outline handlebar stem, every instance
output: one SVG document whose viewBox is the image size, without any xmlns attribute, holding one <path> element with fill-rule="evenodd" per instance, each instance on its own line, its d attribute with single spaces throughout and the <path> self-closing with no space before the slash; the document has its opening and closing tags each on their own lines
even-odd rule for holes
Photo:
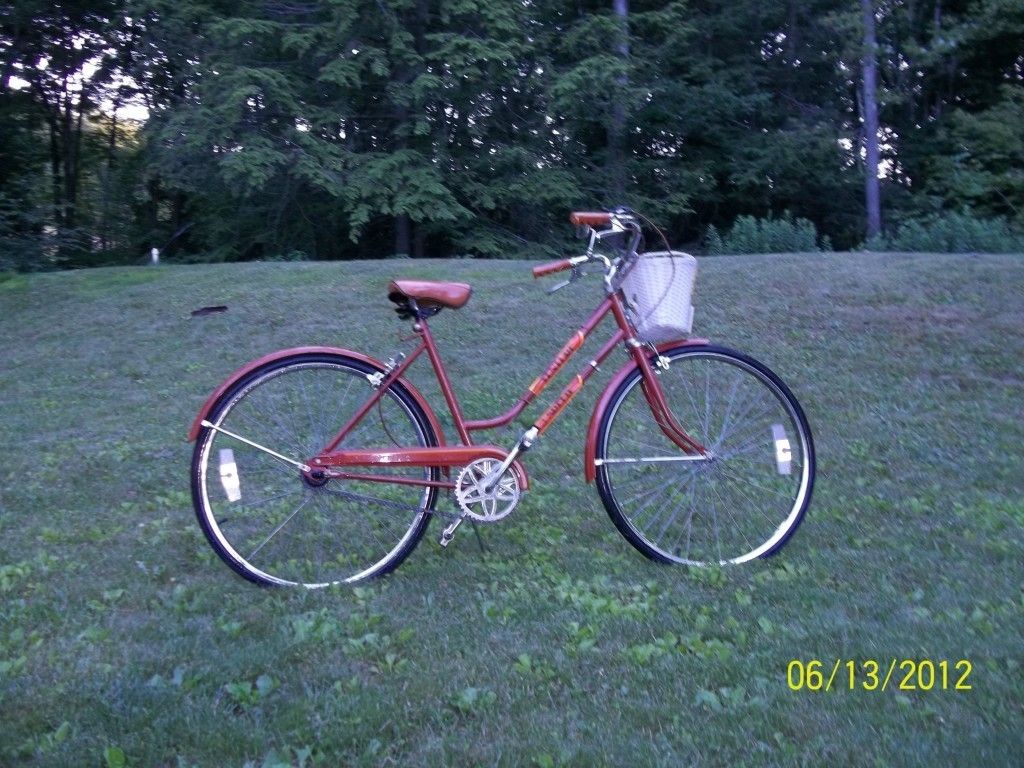
<svg viewBox="0 0 1024 768">
<path fill-rule="evenodd" d="M 606 293 L 610 294 L 614 292 L 613 280 L 618 271 L 618 259 L 615 263 L 605 255 L 594 252 L 596 244 L 605 238 L 618 235 L 628 231 L 632 233 L 626 253 L 626 258 L 635 253 L 642 237 L 642 232 L 638 223 L 630 217 L 624 217 L 612 214 L 609 229 L 601 231 L 591 228 L 589 242 L 585 256 L 587 261 L 601 260 L 605 267 L 604 283 Z"/>
</svg>

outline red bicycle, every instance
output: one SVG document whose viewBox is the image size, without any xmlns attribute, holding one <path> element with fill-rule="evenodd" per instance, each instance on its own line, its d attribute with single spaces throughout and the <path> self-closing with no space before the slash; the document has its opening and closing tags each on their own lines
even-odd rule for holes
<svg viewBox="0 0 1024 768">
<path fill-rule="evenodd" d="M 797 528 L 810 502 L 815 469 L 811 432 L 802 409 L 786 385 L 767 367 L 746 355 L 687 336 L 692 315 L 689 303 L 696 266 L 692 257 L 674 252 L 639 253 L 643 238 L 638 216 L 626 208 L 610 212 L 577 212 L 569 217 L 590 239 L 584 255 L 534 267 L 534 277 L 572 270 L 566 286 L 581 275 L 581 265 L 600 265 L 606 297 L 505 414 L 486 420 L 465 419 L 427 322 L 443 308 L 457 309 L 467 304 L 472 288 L 462 283 L 401 280 L 390 282 L 389 295 L 401 317 L 410 320 L 419 345 L 405 358 L 384 363 L 360 353 L 334 347 L 301 347 L 275 352 L 243 366 L 211 394 L 193 423 L 192 493 L 198 520 L 214 551 L 236 572 L 255 583 L 317 587 L 378 577 L 396 568 L 415 548 L 435 513 L 449 519 L 439 541 L 446 547 L 464 519 L 491 524 L 517 507 L 530 482 L 520 458 L 540 438 L 613 350 L 623 344 L 631 359 L 612 378 L 592 410 L 584 448 L 583 469 L 620 533 L 643 554 L 657 561 L 695 565 L 740 563 L 777 552 Z M 608 314 L 615 320 L 611 337 L 510 449 L 474 442 L 471 433 L 508 425 L 539 395 Z M 426 352 L 458 434 L 449 442 L 431 405 L 405 377 L 407 369 Z M 448 514 L 435 508 L 441 491 L 451 496 L 457 511 Z"/>
</svg>

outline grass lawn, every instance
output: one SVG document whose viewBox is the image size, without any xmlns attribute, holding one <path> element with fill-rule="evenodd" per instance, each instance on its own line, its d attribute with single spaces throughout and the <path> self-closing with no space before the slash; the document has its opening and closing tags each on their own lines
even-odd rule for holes
<svg viewBox="0 0 1024 768">
<path fill-rule="evenodd" d="M 264 766 L 295 765 L 686 765 L 690 764 L 1017 765 L 1024 751 L 1024 568 L 1024 256 L 829 254 L 706 258 L 700 262 L 695 333 L 761 358 L 788 382 L 808 413 L 819 453 L 815 498 L 801 528 L 778 557 L 735 568 L 688 571 L 647 562 L 618 535 L 581 473 L 583 434 L 591 405 L 622 356 L 618 353 L 525 460 L 533 486 L 518 510 L 500 524 L 480 529 L 489 551 L 482 553 L 467 526 L 446 551 L 438 547 L 439 520 L 399 571 L 367 586 L 311 592 L 261 589 L 238 578 L 212 554 L 194 518 L 189 491 L 189 424 L 209 391 L 244 361 L 284 346 L 329 343 L 386 358 L 403 348 L 384 288 L 390 276 L 460 279 L 476 287 L 468 306 L 432 322 L 468 418 L 492 416 L 511 404 L 598 300 L 598 280 L 547 297 L 525 262 L 411 261 L 105 269 L 10 278 L 0 290 L 0 765 Z M 962 677 L 954 662 L 970 660 L 969 690 L 899 690 L 899 669 L 886 691 L 846 690 L 845 666 L 831 692 L 790 691 L 786 667 L 791 660 L 823 660 L 826 676 L 837 660 L 878 660 L 883 677 L 892 659 L 950 660 L 949 688 Z M 413 378 L 429 396 L 438 389 L 419 362 Z M 192 318 L 190 309 L 226 303 L 228 313 Z M 510 446 L 519 426 L 490 436 Z"/>
</svg>

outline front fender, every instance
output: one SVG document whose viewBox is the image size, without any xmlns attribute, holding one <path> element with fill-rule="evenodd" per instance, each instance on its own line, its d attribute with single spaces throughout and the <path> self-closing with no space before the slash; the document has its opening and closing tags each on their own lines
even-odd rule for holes
<svg viewBox="0 0 1024 768">
<path fill-rule="evenodd" d="M 596 468 L 594 463 L 596 456 L 596 445 L 601 417 L 618 387 L 637 367 L 636 360 L 631 360 L 619 369 L 609 382 L 593 409 L 587 431 L 584 455 L 584 470 L 586 483 L 592 483 L 596 477 Z M 659 354 L 670 349 L 682 346 L 700 346 L 708 344 L 710 340 L 699 338 L 686 339 L 688 340 L 668 342 L 656 346 Z M 652 413 L 652 427 L 654 424 L 654 418 Z"/>
<path fill-rule="evenodd" d="M 326 354 L 347 356 L 369 365 L 382 372 L 387 370 L 382 362 L 361 353 L 341 348 L 321 346 L 305 346 L 279 350 L 249 362 L 230 375 L 206 400 L 195 419 L 188 434 L 188 441 L 194 441 L 198 436 L 202 422 L 222 396 L 242 378 L 258 368 L 290 356 L 301 354 Z M 406 380 L 401 378 L 400 382 L 408 391 L 425 413 L 438 438 L 439 445 L 446 444 L 440 423 L 433 410 L 420 392 Z"/>
</svg>

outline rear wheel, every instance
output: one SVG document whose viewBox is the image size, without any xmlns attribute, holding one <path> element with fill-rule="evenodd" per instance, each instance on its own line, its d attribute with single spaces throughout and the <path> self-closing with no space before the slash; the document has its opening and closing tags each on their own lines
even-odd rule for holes
<svg viewBox="0 0 1024 768">
<path fill-rule="evenodd" d="M 618 386 L 601 417 L 596 452 L 598 492 L 613 522 L 626 539 L 645 555 L 658 561 L 698 565 L 739 563 L 773 554 L 789 539 L 801 521 L 811 498 L 815 468 L 814 451 L 809 424 L 793 394 L 771 370 L 752 358 L 724 348 L 709 346 L 679 346 L 664 353 L 670 366 L 657 377 L 677 422 L 694 438 L 711 451 L 711 459 L 692 460 L 659 429 L 643 391 L 641 372 L 635 371 Z"/>
<path fill-rule="evenodd" d="M 192 460 L 192 491 L 197 518 L 214 551 L 236 572 L 255 583 L 320 587 L 339 582 L 354 582 L 385 574 L 399 565 L 413 550 L 425 531 L 436 499 L 436 487 L 312 477 L 278 457 L 217 430 L 205 427 L 199 434 Z M 245 376 L 220 399 L 206 418 L 214 425 L 295 461 L 304 462 L 319 453 L 373 392 L 367 377 L 378 369 L 345 355 L 313 353 L 296 355 L 271 363 Z M 400 383 L 394 383 L 341 444 L 345 448 L 437 445 L 437 437 L 423 409 Z M 439 480 L 438 469 L 403 466 L 373 468 L 373 474 L 425 480 Z"/>
</svg>

